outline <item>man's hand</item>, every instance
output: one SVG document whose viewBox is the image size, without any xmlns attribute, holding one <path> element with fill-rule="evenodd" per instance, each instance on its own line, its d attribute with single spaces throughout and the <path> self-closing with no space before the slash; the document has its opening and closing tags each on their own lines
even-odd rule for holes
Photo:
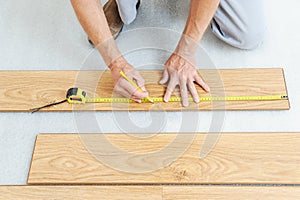
<svg viewBox="0 0 300 200">
<path fill-rule="evenodd" d="M 201 86 L 205 91 L 209 92 L 210 90 L 209 86 L 202 80 L 198 74 L 198 73 L 195 66 L 194 66 L 189 62 L 180 56 L 176 54 L 172 54 L 172 55 L 166 63 L 165 65 L 165 69 L 163 74 L 163 78 L 161 79 L 160 84 L 164 84 L 168 82 L 169 81 L 168 85 L 167 90 L 164 97 L 164 101 L 167 102 L 170 98 L 176 86 L 178 85 L 180 86 L 180 90 L 182 101 L 183 106 L 185 106 L 185 107 L 189 105 L 188 98 L 188 88 L 191 93 L 193 98 L 196 103 L 199 103 L 200 99 L 194 83 L 195 82 Z"/>
<path fill-rule="evenodd" d="M 164 97 L 164 101 L 168 102 L 176 86 L 179 84 L 182 101 L 183 106 L 188 106 L 188 88 L 191 93 L 195 102 L 199 103 L 199 97 L 196 89 L 194 83 L 195 82 L 201 86 L 205 91 L 209 92 L 210 90 L 208 86 L 200 77 L 196 69 L 193 55 L 197 52 L 198 45 L 205 31 L 218 7 L 220 0 L 191 0 L 189 16 L 184 30 L 181 38 L 175 52 L 169 59 L 166 63 L 163 77 L 160 83 L 165 84 L 169 79 L 168 87 Z"/>
<path fill-rule="evenodd" d="M 113 62 L 109 67 L 111 70 L 112 76 L 115 84 L 115 88 L 114 88 L 116 92 L 127 98 L 129 98 L 139 103 L 141 103 L 141 99 L 145 98 L 149 95 L 145 88 L 144 84 L 144 80 L 137 70 L 124 59 L 122 58 Z M 137 84 L 144 92 L 140 92 L 125 79 L 120 75 L 120 71 L 122 71 L 130 78 L 134 80 Z"/>
</svg>

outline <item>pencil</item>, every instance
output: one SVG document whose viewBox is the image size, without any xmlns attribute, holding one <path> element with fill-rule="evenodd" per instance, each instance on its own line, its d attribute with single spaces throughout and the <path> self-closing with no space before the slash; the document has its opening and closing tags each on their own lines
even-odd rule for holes
<svg viewBox="0 0 300 200">
<path fill-rule="evenodd" d="M 122 71 L 120 71 L 121 76 L 127 80 L 131 85 L 135 87 L 138 91 L 143 92 L 145 92 L 131 79 Z M 153 103 L 153 101 L 149 96 L 145 98 L 150 102 Z"/>
</svg>

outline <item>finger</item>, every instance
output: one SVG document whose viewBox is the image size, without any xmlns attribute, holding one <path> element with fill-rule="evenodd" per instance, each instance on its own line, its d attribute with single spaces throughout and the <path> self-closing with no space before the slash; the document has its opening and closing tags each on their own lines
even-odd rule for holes
<svg viewBox="0 0 300 200">
<path fill-rule="evenodd" d="M 124 97 L 134 100 L 136 102 L 141 103 L 141 99 L 140 99 L 136 97 L 131 95 L 128 91 L 123 88 L 119 87 L 117 91 L 117 92 L 123 96 Z"/>
<path fill-rule="evenodd" d="M 200 102 L 200 99 L 196 88 L 193 81 L 189 81 L 188 84 L 189 91 L 190 91 L 195 102 L 198 103 Z"/>
<path fill-rule="evenodd" d="M 197 75 L 193 78 L 195 78 L 196 83 L 200 85 L 206 92 L 209 92 L 210 90 L 209 86 L 201 79 L 203 78 L 201 78 Z"/>
<path fill-rule="evenodd" d="M 188 95 L 187 84 L 186 79 L 182 78 L 180 80 L 180 90 L 182 101 L 183 106 L 186 107 L 189 105 L 188 99 Z"/>
<path fill-rule="evenodd" d="M 146 90 L 144 83 L 144 80 L 136 80 L 138 86 L 145 92 L 147 92 L 147 88 Z"/>
<path fill-rule="evenodd" d="M 131 99 L 136 102 L 138 103 L 142 103 L 142 100 L 137 98 L 132 97 Z"/>
<path fill-rule="evenodd" d="M 148 92 L 141 92 L 134 88 L 135 89 L 129 88 L 124 88 L 129 90 L 126 90 L 131 94 L 132 98 L 141 99 L 143 99 L 149 96 Z"/>
<path fill-rule="evenodd" d="M 136 82 L 139 87 L 144 91 L 146 91 L 145 85 L 144 87 L 145 82 L 143 78 L 139 73 L 139 72 L 136 71 L 134 74 L 133 78 Z"/>
<path fill-rule="evenodd" d="M 138 71 L 134 71 L 134 74 L 133 72 L 132 76 L 129 77 L 128 75 L 128 77 L 134 80 L 138 86 L 139 87 L 144 91 L 147 92 L 146 88 L 145 87 L 145 82 L 143 78 L 139 73 Z"/>
<path fill-rule="evenodd" d="M 167 88 L 167 90 L 164 97 L 164 101 L 167 102 L 168 102 L 177 84 L 177 81 L 173 78 L 171 78 Z"/>
<path fill-rule="evenodd" d="M 127 98 L 131 98 L 131 94 L 126 90 L 125 89 L 120 87 L 121 86 L 116 86 L 115 92 L 116 91 L 119 95 L 120 93 L 123 97 Z"/>
<path fill-rule="evenodd" d="M 149 96 L 148 92 L 141 92 L 137 91 L 131 95 L 131 98 L 136 99 L 143 99 Z"/>
<path fill-rule="evenodd" d="M 128 80 L 123 79 L 121 80 L 120 81 L 120 86 L 124 89 L 130 94 L 130 99 L 133 96 L 138 99 L 142 99 L 147 97 L 148 96 L 148 92 L 141 92 L 127 81 Z"/>
<path fill-rule="evenodd" d="M 167 82 L 169 78 L 169 75 L 167 70 L 165 69 L 163 73 L 163 76 L 159 83 L 162 84 L 168 83 Z"/>
</svg>

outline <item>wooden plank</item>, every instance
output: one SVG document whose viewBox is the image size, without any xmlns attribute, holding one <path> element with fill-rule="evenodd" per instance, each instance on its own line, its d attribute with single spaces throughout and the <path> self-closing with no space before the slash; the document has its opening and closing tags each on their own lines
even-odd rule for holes
<svg viewBox="0 0 300 200">
<path fill-rule="evenodd" d="M 243 199 L 247 200 L 254 199 L 274 200 L 278 199 L 292 200 L 300 198 L 300 186 L 242 186 L 164 186 L 114 186 L 116 185 L 108 186 L 90 186 L 0 186 L 0 199 L 6 200 L 11 199 L 22 200 L 26 199 L 30 200 L 41 199 L 71 199 L 75 200 L 88 199 L 101 199 L 105 200 L 134 199 L 167 200 L 212 199 L 219 200 L 227 199 L 238 200 Z"/>
<path fill-rule="evenodd" d="M 109 71 L 0 71 L 0 94 L 2 97 L 0 100 L 0 111 L 5 112 L 16 112 L 27 111 L 31 108 L 37 107 L 60 100 L 64 99 L 68 89 L 72 87 L 79 87 L 87 91 L 89 96 L 98 97 L 120 97 L 113 93 L 113 82 Z M 212 93 L 205 93 L 201 88 L 197 86 L 198 91 L 201 96 L 222 96 L 267 95 L 283 95 L 287 94 L 283 72 L 280 68 L 272 69 L 238 69 L 216 70 L 201 70 L 200 72 L 205 81 L 210 85 Z M 162 109 L 170 111 L 176 111 L 184 109 L 196 110 L 278 110 L 289 109 L 289 100 L 269 101 L 232 102 L 220 103 L 202 102 L 199 104 L 191 103 L 188 108 L 182 108 L 180 103 L 155 103 L 161 106 L 153 107 L 151 103 L 136 104 L 138 103 L 122 104 L 113 103 L 92 104 L 81 105 L 73 107 L 67 103 L 43 110 L 44 111 L 61 111 L 84 110 L 110 111 L 112 110 L 128 110 L 143 111 L 151 109 Z M 163 97 L 166 87 L 158 84 L 158 82 L 162 76 L 162 71 L 140 71 L 141 75 L 145 78 L 147 88 L 151 97 Z M 179 97 L 179 89 L 177 88 L 174 95 Z"/>
<path fill-rule="evenodd" d="M 226 199 L 235 200 L 252 200 L 256 199 L 271 200 L 276 200 L 276 199 L 280 200 L 284 199 L 285 200 L 294 200 L 300 198 L 300 186 L 294 187 L 279 187 L 263 186 L 259 187 L 255 186 L 210 186 L 191 186 L 187 187 L 177 186 L 163 186 L 163 194 L 164 200 L 186 200 L 205 199 L 222 200 Z"/>
<path fill-rule="evenodd" d="M 300 184 L 300 133 L 222 133 L 217 144 L 208 156 L 203 159 L 199 159 L 199 152 L 204 143 L 207 134 L 201 133 L 196 134 L 191 146 L 187 138 L 193 138 L 194 134 L 183 133 L 179 134 L 157 134 L 145 139 L 146 135 L 141 136 L 137 134 L 132 135 L 114 134 L 80 134 L 38 134 L 28 179 L 28 184 Z M 146 173 L 128 173 L 128 168 L 116 169 L 116 167 L 129 167 L 132 172 L 136 172 L 141 169 L 152 167 L 156 169 L 166 165 L 170 161 L 169 165 L 158 170 Z M 112 144 L 123 151 L 110 150 L 107 142 L 103 141 L 103 136 Z M 155 156 L 151 154 L 165 148 L 169 144 L 167 151 L 163 155 Z M 188 148 L 182 156 L 178 156 L 181 148 Z M 138 155 L 145 154 L 144 158 Z M 127 154 L 127 152 L 136 154 Z M 89 152 L 93 152 L 92 156 Z"/>
<path fill-rule="evenodd" d="M 63 199 L 61 200 L 70 199 L 76 200 L 89 199 L 114 200 L 127 199 L 138 200 L 142 199 L 157 200 L 162 200 L 162 186 L 0 186 L 0 199 L 6 200 L 9 199 L 18 199 L 22 200 L 26 199 L 30 200 L 51 199 Z"/>
</svg>

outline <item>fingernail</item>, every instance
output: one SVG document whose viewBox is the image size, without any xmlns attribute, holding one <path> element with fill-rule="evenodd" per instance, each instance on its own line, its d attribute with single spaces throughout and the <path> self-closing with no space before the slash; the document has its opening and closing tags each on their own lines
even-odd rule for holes
<svg viewBox="0 0 300 200">
<path fill-rule="evenodd" d="M 135 102 L 140 103 L 141 103 L 141 100 L 139 99 L 133 99 Z"/>
<path fill-rule="evenodd" d="M 165 98 L 164 97 L 164 102 L 168 102 L 169 100 Z"/>
<path fill-rule="evenodd" d="M 210 92 L 210 88 L 211 87 L 207 86 L 206 91 L 209 92 Z"/>
</svg>

